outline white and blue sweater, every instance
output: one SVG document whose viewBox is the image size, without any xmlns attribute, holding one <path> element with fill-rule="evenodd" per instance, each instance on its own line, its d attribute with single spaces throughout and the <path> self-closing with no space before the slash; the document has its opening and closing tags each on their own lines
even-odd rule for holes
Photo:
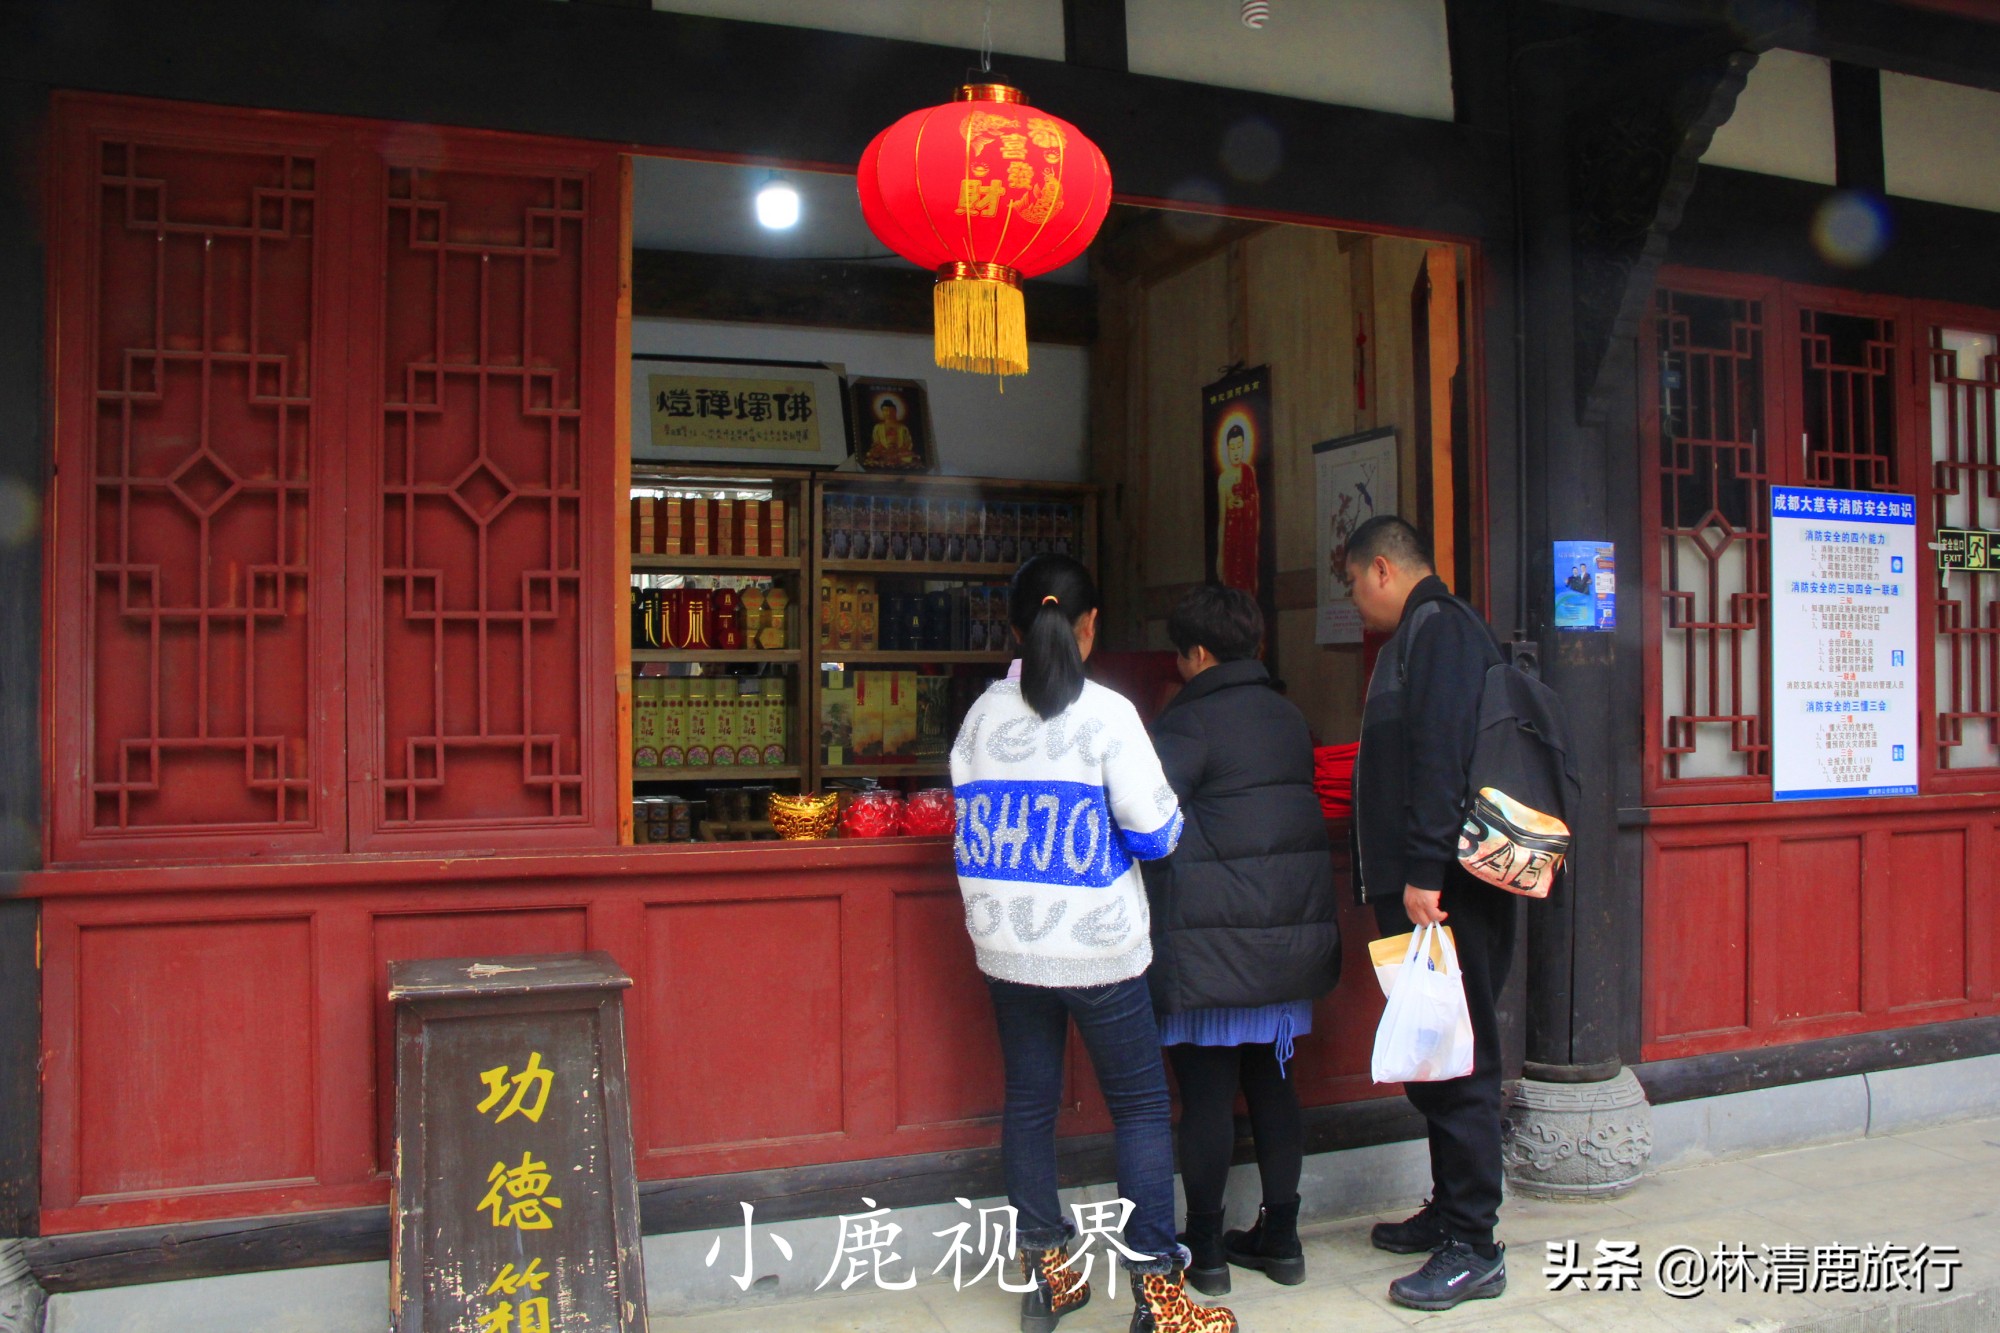
<svg viewBox="0 0 2000 1333">
<path fill-rule="evenodd" d="M 979 968 L 990 977 L 1026 984 L 1072 988 L 1108 984 L 1144 974 L 1152 959 L 1147 901 L 1137 861 L 1166 857 L 1179 841 L 1184 818 L 1136 709 L 1121 695 L 1092 682 L 1064 713 L 1044 721 L 1021 696 L 1017 663 L 1009 678 L 991 685 L 969 711 L 951 753 L 951 771 L 957 807 L 956 865 Z"/>
</svg>

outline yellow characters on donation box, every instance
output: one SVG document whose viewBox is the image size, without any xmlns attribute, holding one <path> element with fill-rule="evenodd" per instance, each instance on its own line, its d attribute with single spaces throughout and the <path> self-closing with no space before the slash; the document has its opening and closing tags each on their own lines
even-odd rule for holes
<svg viewBox="0 0 2000 1333">
<path fill-rule="evenodd" d="M 582 953 L 390 963 L 390 997 L 397 1010 L 396 1127 L 391 1295 L 392 1333 L 556 1333 L 575 1327 L 641 1333 L 647 1328 L 619 997 L 630 982 L 605 953 Z"/>
<path fill-rule="evenodd" d="M 866 471 L 921 473 L 935 471 L 937 463 L 925 384 L 916 380 L 854 377 L 848 383 L 854 434 L 854 452 L 859 463 Z"/>
<path fill-rule="evenodd" d="M 1272 480 L 1271 392 L 1269 366 L 1236 371 L 1202 389 L 1204 445 L 1207 572 L 1210 580 L 1251 594 L 1265 611 L 1267 623 L 1275 623 L 1275 521 L 1266 504 L 1274 503 Z"/>
</svg>

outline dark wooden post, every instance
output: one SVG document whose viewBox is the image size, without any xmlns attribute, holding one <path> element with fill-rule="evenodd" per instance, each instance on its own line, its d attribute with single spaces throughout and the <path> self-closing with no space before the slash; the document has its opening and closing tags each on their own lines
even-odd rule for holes
<svg viewBox="0 0 2000 1333">
<path fill-rule="evenodd" d="M 389 997 L 396 1006 L 395 1225 L 391 1277 L 393 1333 L 464 1333 L 495 1326 L 522 1333 L 574 1328 L 645 1333 L 647 1320 L 622 1023 L 622 991 L 632 983 L 606 953 L 591 953 L 391 962 Z"/>
</svg>

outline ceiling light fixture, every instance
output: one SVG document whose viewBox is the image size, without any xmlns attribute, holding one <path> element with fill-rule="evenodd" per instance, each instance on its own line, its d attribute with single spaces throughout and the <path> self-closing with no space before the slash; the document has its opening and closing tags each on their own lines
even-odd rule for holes
<svg viewBox="0 0 2000 1333">
<path fill-rule="evenodd" d="M 760 188 L 754 200 L 757 219 L 764 228 L 776 231 L 788 230 L 797 224 L 801 215 L 801 200 L 796 188 L 775 176 Z"/>
</svg>

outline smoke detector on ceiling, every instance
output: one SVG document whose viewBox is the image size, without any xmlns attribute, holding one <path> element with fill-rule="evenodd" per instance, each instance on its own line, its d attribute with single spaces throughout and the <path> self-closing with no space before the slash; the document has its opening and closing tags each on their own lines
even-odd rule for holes
<svg viewBox="0 0 2000 1333">
<path fill-rule="evenodd" d="M 1271 6 L 1268 0 L 1241 0 L 1241 20 L 1244 26 L 1254 30 L 1263 28 L 1269 22 Z"/>
</svg>

